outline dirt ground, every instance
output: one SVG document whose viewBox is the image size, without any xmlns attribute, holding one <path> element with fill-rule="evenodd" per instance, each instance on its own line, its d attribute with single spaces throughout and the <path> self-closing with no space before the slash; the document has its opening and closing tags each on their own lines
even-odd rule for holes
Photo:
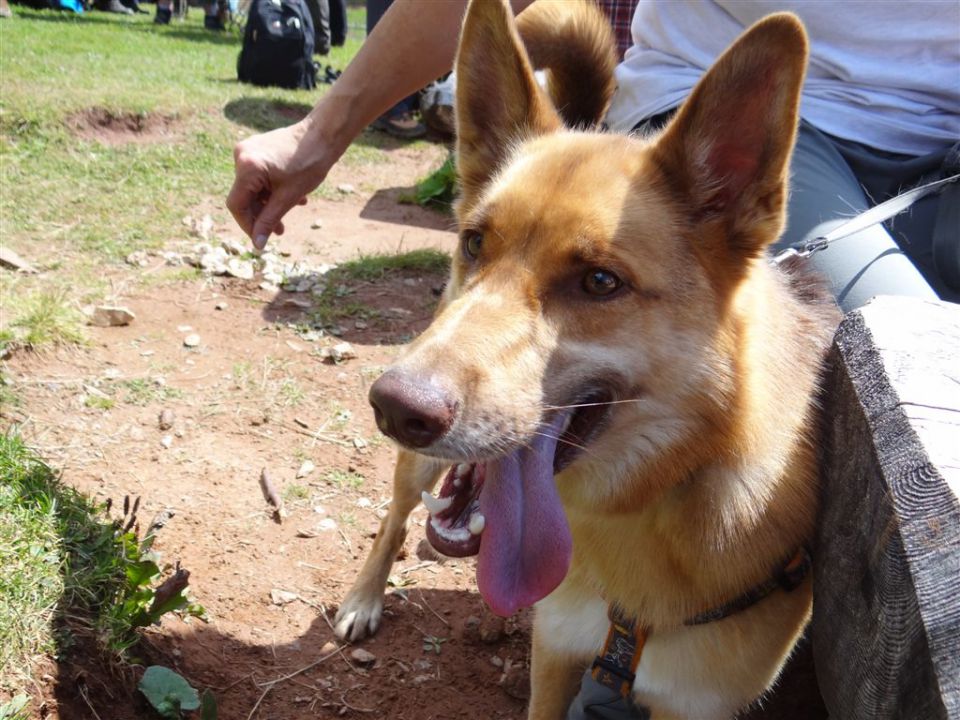
<svg viewBox="0 0 960 720">
<path fill-rule="evenodd" d="M 393 569 L 381 632 L 360 645 L 372 655 L 360 662 L 334 642 L 331 618 L 359 569 L 391 494 L 392 446 L 378 435 L 366 399 L 368 386 L 397 353 L 401 343 L 427 325 L 444 277 L 416 272 L 393 273 L 381 281 L 356 283 L 347 293 L 373 310 L 363 322 L 344 321 L 341 333 L 358 355 L 337 365 L 323 362 L 315 351 L 339 341 L 335 336 L 304 340 L 291 325 L 310 309 L 290 302 L 291 293 L 262 291 L 259 279 L 208 278 L 157 282 L 170 270 L 153 255 L 146 267 L 105 267 L 120 303 L 137 315 L 128 327 L 90 328 L 90 346 L 35 354 L 19 350 L 6 363 L 22 405 L 5 410 L 67 482 L 100 499 L 140 496 L 142 521 L 166 509 L 175 513 L 155 543 L 167 564 L 178 560 L 189 572 L 193 597 L 209 612 L 208 623 L 168 618 L 147 633 L 144 656 L 181 672 L 196 687 L 215 691 L 223 720 L 358 717 L 422 720 L 524 717 L 530 629 L 529 611 L 502 623 L 488 616 L 477 593 L 472 560 L 438 560 L 421 546 L 425 511 L 415 511 L 404 553 Z M 450 217 L 396 202 L 396 195 L 442 159 L 442 147 L 391 150 L 391 164 L 335 169 L 329 184 L 352 183 L 358 190 L 337 200 L 315 199 L 290 214 L 281 250 L 312 264 L 335 263 L 369 254 L 426 248 L 453 248 Z M 130 678 L 110 676 L 76 654 L 38 676 L 43 718 L 115 720 L 150 717 Z M 766 717 L 823 717 L 806 662 L 797 689 L 767 709 Z M 285 499 L 287 514 L 279 524 L 270 514 L 257 482 L 264 467 Z M 470 617 L 481 619 L 484 640 L 464 631 Z M 217 238 L 240 233 L 226 222 L 213 228 Z M 161 430 L 157 416 L 172 410 L 173 427 Z M 97 404 L 98 392 L 117 399 L 108 410 Z M 200 335 L 197 348 L 184 346 L 187 334 Z M 304 477 L 295 477 L 307 460 L 316 468 Z M 220 201 L 213 197 L 198 216 Z"/>
</svg>

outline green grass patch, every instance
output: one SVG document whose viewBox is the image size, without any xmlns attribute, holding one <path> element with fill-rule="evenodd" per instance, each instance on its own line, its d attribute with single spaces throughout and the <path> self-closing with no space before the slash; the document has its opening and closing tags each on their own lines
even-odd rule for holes
<svg viewBox="0 0 960 720">
<path fill-rule="evenodd" d="M 31 333 L 30 344 L 80 341 L 74 322 L 43 325 L 37 317 L 28 317 L 23 299 L 37 294 L 82 305 L 91 288 L 102 282 L 104 265 L 118 263 L 133 250 L 158 247 L 186 236 L 180 220 L 211 198 L 224 199 L 233 179 L 232 147 L 240 138 L 293 123 L 305 115 L 329 86 L 307 92 L 250 86 L 236 83 L 236 60 L 242 43 L 239 29 L 219 34 L 203 30 L 203 12 L 192 12 L 185 21 L 157 27 L 149 15 L 122 16 L 92 11 L 79 16 L 64 12 L 37 10 L 18 5 L 15 20 L 0 23 L 2 70 L 0 97 L 0 239 L 45 272 L 40 276 L 13 279 L 0 287 L 0 332 Z M 364 9 L 349 8 L 350 35 L 345 46 L 333 49 L 323 62 L 342 70 L 363 42 Z M 377 162 L 384 154 L 369 137 L 348 153 L 351 162 Z M 11 325 L 16 319 L 37 326 L 33 333 Z M 157 280 L 182 281 L 192 277 L 162 274 Z M 213 212 L 216 222 L 228 219 L 226 209 Z"/>
<path fill-rule="evenodd" d="M 450 258 L 448 254 L 433 249 L 420 249 L 401 254 L 393 255 L 375 255 L 365 256 L 341 264 L 327 275 L 331 286 L 347 280 L 374 281 L 393 271 L 416 271 L 432 273 L 446 272 L 449 268 Z"/>
<path fill-rule="evenodd" d="M 13 692 L 23 687 L 38 656 L 50 654 L 60 657 L 69 653 L 72 638 L 84 633 L 116 657 L 123 657 L 138 640 L 137 629 L 154 622 L 172 609 L 199 615 L 203 609 L 191 604 L 184 595 L 185 577 L 177 572 L 158 585 L 161 574 L 157 556 L 150 552 L 153 537 L 139 538 L 134 530 L 138 503 L 125 502 L 122 519 L 109 519 L 109 505 L 100 505 L 59 482 L 57 475 L 15 436 L 0 436 L 0 566 L 4 570 L 0 575 L 0 691 Z"/>
<path fill-rule="evenodd" d="M 129 404 L 141 406 L 182 397 L 182 391 L 150 379 L 138 378 L 119 382 L 119 387 L 123 389 L 123 401 Z"/>
<path fill-rule="evenodd" d="M 28 297 L 19 304 L 18 311 L 8 335 L 13 341 L 32 347 L 38 347 L 54 344 L 78 344 L 84 342 L 83 316 L 72 307 L 63 292 L 52 291 L 50 292 L 39 292 Z"/>
<path fill-rule="evenodd" d="M 326 483 L 340 489 L 357 489 L 361 487 L 365 481 L 365 477 L 357 473 L 339 470 L 333 470 L 326 473 L 323 478 Z"/>
</svg>

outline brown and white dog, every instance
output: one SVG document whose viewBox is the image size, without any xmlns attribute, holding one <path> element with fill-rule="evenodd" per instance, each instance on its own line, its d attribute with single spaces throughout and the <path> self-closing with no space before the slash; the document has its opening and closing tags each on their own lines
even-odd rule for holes
<svg viewBox="0 0 960 720">
<path fill-rule="evenodd" d="M 751 703 L 772 684 L 811 615 L 811 577 L 790 592 L 779 588 L 711 623 L 689 624 L 690 618 L 731 603 L 762 584 L 812 538 L 818 485 L 815 443 L 817 381 L 835 323 L 834 310 L 794 276 L 772 266 L 764 252 L 783 229 L 788 170 L 807 55 L 805 30 L 791 14 L 772 15 L 752 27 L 714 64 L 663 132 L 646 138 L 566 129 L 599 121 L 612 93 L 613 42 L 604 18 L 587 2 L 537 3 L 515 20 L 503 0 L 472 0 L 463 27 L 457 63 L 460 245 L 442 304 L 433 323 L 370 389 L 378 426 L 401 445 L 393 501 L 365 566 L 337 615 L 337 634 L 354 640 L 378 629 L 386 576 L 403 540 L 408 513 L 443 477 L 439 498 L 427 495 L 429 539 L 445 554 L 478 555 L 478 586 L 489 607 L 504 615 L 535 603 L 530 718 L 562 719 L 583 671 L 605 643 L 611 606 L 646 631 L 632 687 L 633 699 L 659 718 L 728 718 Z M 549 67 L 549 96 L 537 85 L 533 66 Z"/>
</svg>

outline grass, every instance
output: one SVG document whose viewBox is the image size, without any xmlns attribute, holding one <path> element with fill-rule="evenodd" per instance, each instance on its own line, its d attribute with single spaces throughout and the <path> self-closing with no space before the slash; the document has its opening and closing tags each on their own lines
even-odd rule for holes
<svg viewBox="0 0 960 720">
<path fill-rule="evenodd" d="M 122 657 L 137 643 L 137 629 L 154 621 L 174 608 L 197 616 L 203 609 L 189 603 L 180 589 L 167 602 L 156 604 L 152 585 L 161 575 L 156 557 L 150 552 L 151 538 L 140 539 L 133 530 L 138 503 L 125 501 L 121 520 L 109 519 L 109 505 L 98 505 L 73 489 L 61 484 L 54 471 L 36 457 L 17 436 L 0 436 L 0 572 L 0 693 L 15 693 L 26 687 L 37 660 L 44 655 L 68 655 L 73 639 L 83 634 L 115 657 Z"/>
<path fill-rule="evenodd" d="M 82 314 L 71 307 L 63 291 L 37 292 L 28 296 L 18 303 L 19 313 L 16 319 L 11 323 L 10 336 L 13 342 L 20 343 L 30 347 L 40 347 L 53 344 L 81 344 L 85 339 Z"/>
<path fill-rule="evenodd" d="M 370 321 L 380 316 L 379 311 L 369 305 L 349 299 L 357 283 L 376 282 L 394 272 L 414 272 L 444 274 L 449 270 L 450 258 L 446 253 L 430 249 L 421 249 L 395 255 L 370 255 L 340 264 L 326 275 L 326 284 L 322 293 L 314 298 L 314 306 L 308 315 L 311 327 L 327 327 L 346 319 Z"/>
<path fill-rule="evenodd" d="M 142 406 L 171 399 L 176 399 L 182 397 L 181 391 L 150 379 L 132 379 L 118 383 L 120 387 L 124 389 L 124 402 L 134 405 Z"/>
<path fill-rule="evenodd" d="M 339 470 L 331 470 L 325 474 L 323 478 L 326 483 L 335 487 L 341 490 L 348 489 L 359 489 L 365 481 L 365 477 L 357 473 Z"/>
<path fill-rule="evenodd" d="M 304 115 L 329 86 L 310 92 L 254 87 L 237 83 L 235 67 L 241 41 L 238 30 L 217 35 L 202 29 L 203 12 L 191 12 L 185 21 L 157 27 L 149 15 L 121 16 L 91 11 L 79 17 L 65 12 L 34 10 L 18 4 L 14 21 L 0 23 L 2 74 L 0 94 L 0 239 L 44 272 L 41 276 L 7 275 L 0 289 L 0 332 L 24 333 L 17 329 L 35 325 L 31 345 L 79 341 L 76 325 L 61 314 L 55 324 L 42 325 L 35 313 L 37 303 L 49 308 L 76 306 L 103 277 L 103 266 L 116 263 L 135 249 L 159 247 L 184 235 L 180 219 L 210 197 L 225 198 L 233 178 L 232 147 L 239 138 L 289 124 Z M 159 142 L 104 144 L 75 130 L 90 109 L 105 115 L 158 121 L 169 133 Z M 322 62 L 343 69 L 363 41 L 364 10 L 349 9 L 351 30 L 345 47 L 334 48 Z M 377 162 L 384 156 L 377 139 L 363 138 L 347 155 L 349 162 Z M 215 221 L 228 218 L 224 209 L 213 212 Z"/>
</svg>

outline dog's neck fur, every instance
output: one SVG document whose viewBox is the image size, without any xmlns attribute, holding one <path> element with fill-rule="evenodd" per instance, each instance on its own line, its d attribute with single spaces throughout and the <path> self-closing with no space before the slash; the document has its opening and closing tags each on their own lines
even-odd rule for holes
<svg viewBox="0 0 960 720">
<path fill-rule="evenodd" d="M 829 344 L 835 310 L 828 301 L 816 307 L 799 302 L 785 279 L 759 259 L 733 300 L 718 343 L 735 347 L 735 354 L 726 358 L 732 366 L 740 365 L 739 379 L 747 378 L 750 384 L 737 386 L 731 376 L 716 391 L 723 401 L 714 405 L 698 426 L 691 426 L 618 478 L 593 476 L 600 469 L 617 468 L 607 458 L 558 478 L 568 515 L 579 539 L 571 572 L 589 574 L 599 593 L 651 627 L 677 625 L 693 614 L 733 598 L 764 579 L 798 547 L 807 542 L 813 529 L 818 475 L 816 438 L 804 435 L 800 428 L 818 426 L 809 417 L 817 412 L 814 402 L 822 359 Z M 763 312 L 748 312 L 753 319 L 762 318 L 763 327 L 740 322 L 740 316 L 763 297 Z M 764 336 L 803 339 L 803 344 L 763 342 Z M 779 393 L 777 385 L 786 381 L 809 392 Z M 617 492 L 598 499 L 597 484 L 618 488 Z M 679 535 L 665 530 L 684 526 L 690 531 Z M 751 566 L 743 566 L 743 555 L 755 558 Z M 731 556 L 741 556 L 737 562 L 726 562 Z"/>
</svg>

